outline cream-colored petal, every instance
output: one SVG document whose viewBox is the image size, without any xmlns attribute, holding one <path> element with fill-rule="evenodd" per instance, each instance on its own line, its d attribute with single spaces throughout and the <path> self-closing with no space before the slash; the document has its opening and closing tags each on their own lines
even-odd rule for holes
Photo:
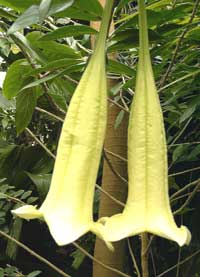
<svg viewBox="0 0 200 277">
<path fill-rule="evenodd" d="M 168 193 L 168 175 L 167 152 L 163 117 L 155 84 L 151 63 L 149 48 L 148 37 L 147 20 L 144 0 L 139 0 L 139 14 L 140 40 L 139 61 L 137 73 L 135 93 L 133 101 L 129 120 L 128 141 L 128 177 L 129 181 L 128 188 L 128 196 L 126 205 L 122 214 L 115 215 L 105 221 L 104 228 L 104 235 L 107 240 L 111 241 L 115 241 L 144 232 L 148 232 L 175 241 L 181 246 L 190 243 L 191 235 L 188 229 L 184 226 L 178 227 L 174 220 L 170 205 Z"/>
<path fill-rule="evenodd" d="M 105 45 L 110 16 L 112 9 L 113 0 L 108 0 L 106 4 L 103 14 L 102 22 L 95 50 L 72 97 L 62 129 L 59 140 L 56 158 L 50 188 L 46 198 L 39 210 L 32 206 L 27 209 L 27 206 L 12 212 L 24 218 L 31 219 L 43 216 L 55 241 L 60 245 L 69 244 L 90 230 L 103 239 L 101 232 L 102 227 L 99 223 L 95 224 L 93 221 L 93 202 L 95 185 L 104 141 L 107 115 L 107 85 L 105 67 Z M 111 249 L 111 244 L 107 242 L 106 243 Z"/>
<path fill-rule="evenodd" d="M 43 214 L 35 207 L 37 206 L 30 205 L 27 205 L 23 206 L 11 211 L 12 213 L 13 214 L 24 219 L 28 220 L 32 219 L 39 218 L 43 217 Z"/>
</svg>

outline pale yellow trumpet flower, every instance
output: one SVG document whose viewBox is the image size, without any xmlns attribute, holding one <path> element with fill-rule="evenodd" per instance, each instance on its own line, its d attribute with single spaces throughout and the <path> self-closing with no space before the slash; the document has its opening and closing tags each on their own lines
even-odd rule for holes
<svg viewBox="0 0 200 277">
<path fill-rule="evenodd" d="M 152 68 L 149 50 L 147 22 L 144 0 L 139 0 L 139 17 L 140 39 L 139 62 L 137 72 L 135 95 L 130 114 L 128 136 L 128 172 L 129 182 L 127 203 L 122 214 L 115 215 L 110 218 L 104 218 L 99 221 L 104 223 L 105 236 L 108 241 L 117 241 L 124 238 L 145 232 L 147 232 L 175 241 L 181 246 L 189 243 L 191 236 L 189 230 L 184 226 L 178 228 L 174 220 L 170 205 L 168 193 L 168 176 L 167 151 L 163 117 L 155 84 Z"/>
<path fill-rule="evenodd" d="M 110 16 L 112 9 L 113 0 L 107 0 L 103 15 L 100 31 L 96 47 L 87 67 L 73 96 L 63 125 L 59 141 L 56 159 L 50 189 L 47 196 L 42 206 L 38 209 L 34 206 L 26 205 L 11 212 L 18 216 L 26 219 L 43 218 L 46 222 L 53 237 L 58 245 L 64 245 L 74 241 L 90 230 L 102 238 L 101 230 L 103 227 L 99 222 L 93 222 L 93 203 L 94 191 L 99 164 L 103 145 L 106 125 L 107 109 L 107 91 L 105 65 L 105 45 Z M 106 244 L 111 247 L 110 243 Z"/>
</svg>

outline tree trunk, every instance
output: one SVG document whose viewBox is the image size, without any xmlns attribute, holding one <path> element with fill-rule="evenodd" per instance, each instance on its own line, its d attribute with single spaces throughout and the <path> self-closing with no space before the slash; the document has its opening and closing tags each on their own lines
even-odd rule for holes
<svg viewBox="0 0 200 277">
<path fill-rule="evenodd" d="M 120 109 L 115 105 L 108 103 L 108 116 L 107 131 L 105 141 L 105 149 L 110 151 L 123 157 L 126 157 L 127 151 L 127 132 L 128 118 L 126 114 L 122 122 L 117 129 L 114 128 L 114 124 L 117 116 L 120 111 Z M 115 250 L 114 252 L 109 251 L 103 242 L 97 238 L 96 240 L 94 254 L 95 258 L 108 265 L 119 270 L 123 271 L 124 267 L 125 247 L 125 241 L 121 241 L 114 244 Z M 126 200 L 127 188 L 127 184 L 121 180 L 113 173 L 108 164 L 104 159 L 103 173 L 102 184 L 102 188 L 120 201 L 125 202 Z M 105 194 L 101 193 L 100 198 L 99 217 L 110 216 L 114 214 L 122 212 L 122 207 L 106 196 Z M 126 178 L 127 176 L 127 163 L 109 154 L 106 154 L 115 170 L 122 176 Z M 102 267 L 98 264 L 94 262 L 93 267 L 93 277 L 116 277 L 116 273 L 113 272 Z M 91 22 L 91 26 L 96 29 L 99 29 L 99 22 Z M 110 79 L 108 82 L 108 89 L 115 85 L 114 81 Z M 105 4 L 106 0 L 99 0 L 103 7 Z M 113 24 L 111 24 L 111 30 L 113 30 Z M 92 45 L 94 45 L 94 41 L 92 38 Z"/>
</svg>

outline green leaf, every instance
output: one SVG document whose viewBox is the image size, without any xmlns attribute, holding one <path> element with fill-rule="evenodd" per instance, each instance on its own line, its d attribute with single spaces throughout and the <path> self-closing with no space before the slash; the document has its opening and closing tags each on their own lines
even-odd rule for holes
<svg viewBox="0 0 200 277">
<path fill-rule="evenodd" d="M 3 96 L 1 90 L 0 93 L 0 107 L 5 110 L 14 109 L 15 109 L 15 101 L 14 99 L 10 100 L 8 100 Z"/>
<path fill-rule="evenodd" d="M 120 125 L 124 117 L 125 111 L 121 110 L 118 114 L 115 121 L 114 128 L 117 129 Z"/>
<path fill-rule="evenodd" d="M 108 60 L 108 71 L 113 72 L 113 73 L 122 75 L 123 74 L 130 76 L 133 76 L 131 75 L 135 74 L 135 70 L 126 65 L 116 61 L 112 60 Z"/>
<path fill-rule="evenodd" d="M 12 225 L 11 225 L 9 230 L 9 234 L 16 239 L 19 240 L 21 232 L 23 222 L 21 218 L 16 218 L 14 219 L 13 220 Z M 16 243 L 10 240 L 9 239 L 7 245 L 6 250 L 6 254 L 11 260 L 15 260 L 16 258 L 18 247 Z"/>
<path fill-rule="evenodd" d="M 67 68 L 72 66 L 73 65 L 78 65 L 82 64 L 84 67 L 85 63 L 86 62 L 82 62 L 84 61 L 80 59 L 73 59 L 68 58 L 64 59 L 61 59 L 53 61 L 50 62 L 45 65 L 32 70 L 32 71 L 28 73 L 28 76 L 34 76 L 40 73 L 47 71 L 51 71 L 62 68 Z"/>
<path fill-rule="evenodd" d="M 24 59 L 20 60 L 18 60 L 13 63 L 12 63 L 7 72 L 3 85 L 3 95 L 8 99 L 10 99 L 16 96 L 20 90 L 24 85 L 24 75 L 31 69 L 30 65 L 28 65 L 26 60 Z"/>
<path fill-rule="evenodd" d="M 51 15 L 56 14 L 64 11 L 68 9 L 74 2 L 74 0 L 66 0 L 68 1 L 64 0 L 53 0 L 51 10 L 50 8 L 49 15 Z"/>
<path fill-rule="evenodd" d="M 27 89 L 22 91 L 21 90 L 17 96 L 16 103 L 16 126 L 18 136 L 26 127 L 27 127 L 31 120 L 33 112 L 36 106 L 38 95 L 37 95 L 35 90 L 31 88 L 29 88 Z"/>
<path fill-rule="evenodd" d="M 66 45 L 61 44 L 54 41 L 42 41 L 40 40 L 41 36 L 41 33 L 39 32 L 30 32 L 26 37 L 29 42 L 36 48 L 42 50 L 43 54 L 45 57 L 46 61 L 51 62 L 49 61 L 54 61 L 59 59 L 68 58 L 72 58 L 77 59 L 81 58 L 81 54 L 70 47 Z"/>
<path fill-rule="evenodd" d="M 185 146 L 184 145 L 180 145 L 178 146 L 177 146 L 173 152 L 173 154 L 172 158 L 173 162 L 174 162 L 179 159 L 182 154 L 183 154 L 185 150 Z"/>
<path fill-rule="evenodd" d="M 42 37 L 41 37 L 40 41 L 43 41 L 54 40 L 62 38 L 69 37 L 73 36 L 73 37 L 86 34 L 94 34 L 98 32 L 94 29 L 88 26 L 80 25 L 68 25 L 70 26 L 61 27 L 56 30 L 52 31 L 48 33 Z"/>
<path fill-rule="evenodd" d="M 31 6 L 19 17 L 17 19 L 9 29 L 8 32 L 9 35 L 15 33 L 15 32 L 25 28 L 25 27 L 38 23 L 46 17 L 50 16 L 56 13 L 61 12 L 69 7 L 73 4 L 74 0 L 66 0 L 65 2 L 61 1 L 53 1 L 53 4 L 51 0 L 43 0 L 43 1 L 40 6 L 36 5 Z"/>
<path fill-rule="evenodd" d="M 117 7 L 117 11 L 118 11 L 124 6 L 130 2 L 130 0 L 120 0 L 120 1 Z"/>
<path fill-rule="evenodd" d="M 39 7 L 35 5 L 34 5 L 29 8 L 19 17 L 17 19 L 12 25 L 9 29 L 7 33 L 9 35 L 14 33 L 18 31 L 23 29 L 24 28 L 33 24 L 35 24 L 39 22 Z"/>
<path fill-rule="evenodd" d="M 8 57 L 8 56 L 10 52 L 10 44 L 6 38 L 0 38 L 0 55 L 2 55 L 6 57 Z"/>
<path fill-rule="evenodd" d="M 24 1 L 20 0 L 0 0 L 0 5 L 2 5 L 6 7 L 8 7 L 17 11 L 22 11 L 26 9 L 32 5 L 35 4 L 39 4 L 40 2 L 40 0 L 28 0 Z"/>
<path fill-rule="evenodd" d="M 3 17 L 10 20 L 14 20 L 18 17 L 13 13 L 8 11 L 2 8 L 0 8 L 0 17 Z"/>
<path fill-rule="evenodd" d="M 38 270 L 33 272 L 28 274 L 27 277 L 33 277 L 37 276 L 42 272 Z"/>
<path fill-rule="evenodd" d="M 88 21 L 94 20 L 101 20 L 102 13 L 103 9 L 101 5 L 98 0 L 86 0 L 88 1 L 82 0 L 76 0 L 73 5 L 66 10 L 60 13 L 56 14 L 57 17 L 68 17 L 72 18 L 77 19 Z"/>
<path fill-rule="evenodd" d="M 0 199 L 6 199 L 7 198 L 7 194 L 6 196 L 5 194 L 0 192 Z"/>
<path fill-rule="evenodd" d="M 78 249 L 74 251 L 71 255 L 72 256 L 74 260 L 73 259 L 72 267 L 77 270 L 83 262 L 85 258 L 85 254 L 83 253 Z"/>
<path fill-rule="evenodd" d="M 156 1 L 156 2 L 151 4 L 147 6 L 147 9 L 152 9 L 152 10 L 163 7 L 164 6 L 167 4 L 170 4 L 171 2 L 171 0 L 159 0 L 161 1 Z M 129 15 L 127 15 L 121 19 L 116 22 L 116 24 L 129 20 L 138 15 L 138 12 L 134 12 L 136 13 L 133 13 Z"/>
<path fill-rule="evenodd" d="M 47 16 L 48 16 L 52 2 L 52 0 L 42 0 L 39 7 L 39 19 L 41 23 Z"/>
<path fill-rule="evenodd" d="M 75 72 L 79 70 L 81 70 L 79 69 L 83 67 L 82 62 L 81 64 L 69 66 L 69 68 L 63 70 L 57 73 L 55 73 L 49 74 L 49 75 L 42 78 L 29 83 L 28 85 L 24 86 L 21 90 L 21 91 L 31 88 L 33 88 L 39 85 L 44 83 L 45 82 L 50 81 L 59 77 L 63 75 L 71 72 Z"/>
<path fill-rule="evenodd" d="M 26 172 L 35 185 L 37 189 L 41 202 L 44 200 L 48 192 L 50 185 L 52 175 L 50 174 L 32 174 L 28 172 Z"/>
<path fill-rule="evenodd" d="M 194 112 L 196 109 L 196 105 L 191 105 L 193 106 L 190 106 L 184 111 L 179 120 L 180 123 L 184 122 L 186 120 L 190 117 L 191 117 Z"/>
</svg>

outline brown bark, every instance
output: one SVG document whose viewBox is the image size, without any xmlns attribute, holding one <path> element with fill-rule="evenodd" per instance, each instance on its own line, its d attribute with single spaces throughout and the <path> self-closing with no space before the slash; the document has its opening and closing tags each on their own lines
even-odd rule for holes
<svg viewBox="0 0 200 277">
<path fill-rule="evenodd" d="M 120 126 L 116 129 L 114 128 L 114 124 L 117 116 L 120 111 L 118 107 L 112 104 L 108 103 L 108 119 L 106 136 L 105 141 L 105 147 L 106 149 L 123 157 L 126 157 L 127 149 L 127 131 L 128 119 L 126 114 Z M 114 244 L 115 250 L 114 252 L 109 251 L 105 245 L 101 240 L 97 238 L 96 240 L 94 254 L 95 258 L 110 266 L 119 270 L 123 271 L 124 267 L 125 247 L 125 241 L 121 241 Z M 105 160 L 104 159 L 103 173 L 102 184 L 102 188 L 120 201 L 125 202 L 126 199 L 127 185 L 122 181 L 114 174 Z M 122 212 L 122 207 L 118 204 L 109 199 L 105 194 L 101 193 L 100 198 L 99 217 L 110 216 L 114 214 Z M 120 173 L 120 175 L 126 178 L 127 176 L 127 164 L 115 157 L 108 155 L 108 157 L 116 171 Z M 116 273 L 110 271 L 102 267 L 99 264 L 95 263 L 93 265 L 93 277 L 116 277 Z M 91 25 L 94 28 L 99 29 L 100 22 L 92 22 Z M 108 89 L 112 87 L 115 84 L 113 80 L 108 80 Z M 105 4 L 106 0 L 99 0 L 103 7 Z M 114 26 L 112 23 L 110 31 L 113 31 Z M 94 45 L 94 38 L 92 38 L 92 45 Z"/>
</svg>

